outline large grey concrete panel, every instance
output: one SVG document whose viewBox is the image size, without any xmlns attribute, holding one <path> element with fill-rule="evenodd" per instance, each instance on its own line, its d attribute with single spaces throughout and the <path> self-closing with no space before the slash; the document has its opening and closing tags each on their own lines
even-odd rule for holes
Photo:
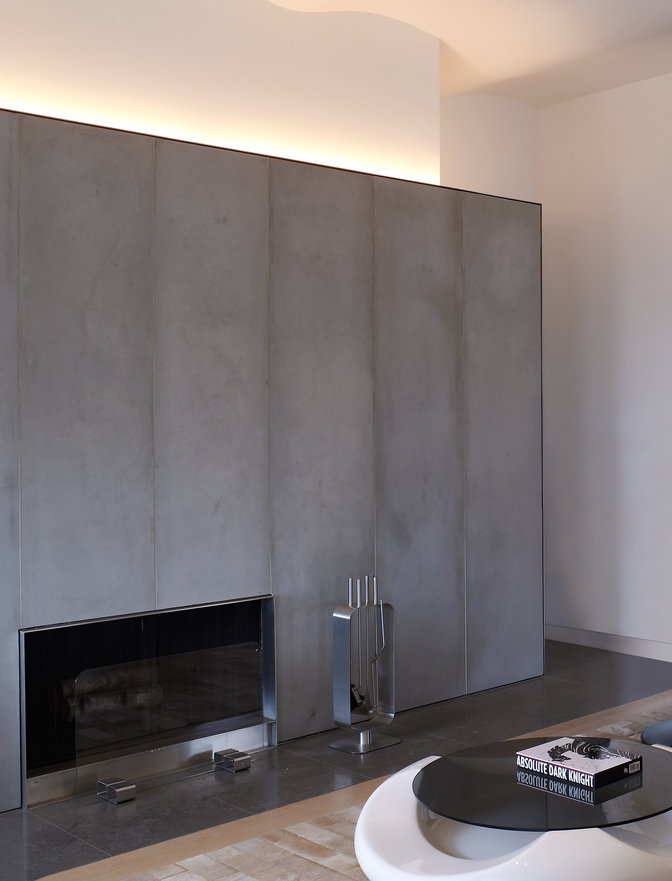
<svg viewBox="0 0 672 881">
<path fill-rule="evenodd" d="M 272 564 L 273 591 L 276 595 L 279 736 L 282 740 L 333 726 L 332 689 L 332 610 L 347 599 L 347 578 L 374 572 L 373 493 L 372 281 L 372 180 L 367 176 L 273 160 L 271 168 L 271 446 Z"/>
<path fill-rule="evenodd" d="M 471 195 L 465 197 L 464 219 L 467 496 L 465 518 L 467 593 L 467 675 L 469 692 L 542 674 L 543 670 L 542 513 L 540 297 L 540 208 L 536 205 Z"/>
<path fill-rule="evenodd" d="M 375 245 L 376 507 L 376 562 L 381 595 L 395 606 L 397 678 L 397 708 L 401 710 L 454 696 L 465 691 L 464 650 L 463 487 L 463 395 L 461 369 L 462 305 L 461 192 L 380 179 L 375 185 Z"/>
<path fill-rule="evenodd" d="M 0 741 L 3 751 L 3 760 L 0 764 L 0 812 L 20 807 L 19 665 L 18 632 L 20 624 L 19 563 L 19 531 L 18 478 L 19 456 L 17 366 L 18 240 L 18 115 L 0 112 L 0 316 L 0 456 L 0 616 Z"/>
<path fill-rule="evenodd" d="M 158 604 L 167 607 L 269 593 L 268 396 L 267 387 L 269 160 L 234 152 L 159 141 L 157 157 L 156 282 L 156 511 Z"/>
<path fill-rule="evenodd" d="M 22 424 L 22 581 L 23 625 L 28 626 L 150 609 L 155 605 L 154 574 L 152 426 L 152 309 L 153 139 L 40 118 L 24 117 L 21 138 L 20 313 L 20 377 Z"/>
</svg>

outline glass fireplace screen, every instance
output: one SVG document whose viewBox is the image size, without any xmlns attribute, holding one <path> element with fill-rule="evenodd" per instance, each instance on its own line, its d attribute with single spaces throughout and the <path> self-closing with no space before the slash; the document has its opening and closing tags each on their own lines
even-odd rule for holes
<svg viewBox="0 0 672 881">
<path fill-rule="evenodd" d="M 26 778 L 236 730 L 263 723 L 274 716 L 273 679 L 273 637 L 264 631 L 272 628 L 272 598 L 257 598 L 250 600 L 23 631 Z"/>
</svg>

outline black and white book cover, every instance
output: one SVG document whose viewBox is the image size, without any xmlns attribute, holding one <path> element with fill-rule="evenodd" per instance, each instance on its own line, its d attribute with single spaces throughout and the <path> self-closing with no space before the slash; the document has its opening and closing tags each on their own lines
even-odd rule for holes
<svg viewBox="0 0 672 881">
<path fill-rule="evenodd" d="M 641 755 L 614 746 L 612 740 L 601 738 L 577 737 L 565 737 L 519 750 L 516 754 L 516 763 L 517 769 L 572 784 L 587 787 L 600 786 L 641 772 L 642 766 Z"/>
</svg>

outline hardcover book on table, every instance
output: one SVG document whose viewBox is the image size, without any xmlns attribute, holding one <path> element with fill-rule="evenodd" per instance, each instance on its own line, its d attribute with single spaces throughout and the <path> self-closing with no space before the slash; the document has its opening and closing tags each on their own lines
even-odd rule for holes
<svg viewBox="0 0 672 881">
<path fill-rule="evenodd" d="M 609 739 L 581 737 L 565 737 L 519 750 L 516 754 L 516 766 L 520 770 L 574 785 L 593 788 L 619 780 L 641 772 L 642 767 L 641 756 L 633 750 L 632 752 L 612 747 Z"/>
</svg>

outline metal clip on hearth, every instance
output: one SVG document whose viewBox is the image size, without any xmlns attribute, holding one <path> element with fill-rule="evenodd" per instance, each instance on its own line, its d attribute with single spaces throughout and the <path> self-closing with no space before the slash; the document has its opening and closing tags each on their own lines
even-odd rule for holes
<svg viewBox="0 0 672 881">
<path fill-rule="evenodd" d="M 99 780 L 97 783 L 97 796 L 112 803 L 118 804 L 135 799 L 136 795 L 136 785 L 122 778 L 116 778 L 108 780 Z"/>
<path fill-rule="evenodd" d="M 251 762 L 251 757 L 246 753 L 231 748 L 213 753 L 213 761 L 216 769 L 222 769 L 232 772 L 236 772 L 250 768 Z"/>
<path fill-rule="evenodd" d="M 394 645 L 394 628 L 393 607 L 379 599 L 376 576 L 348 580 L 348 606 L 338 606 L 333 613 L 333 693 L 334 721 L 340 727 L 352 730 L 359 734 L 359 741 L 342 740 L 329 744 L 332 748 L 355 754 L 362 754 L 398 743 L 399 739 L 376 732 L 375 738 L 373 729 L 390 723 L 394 717 L 395 696 Z"/>
</svg>

